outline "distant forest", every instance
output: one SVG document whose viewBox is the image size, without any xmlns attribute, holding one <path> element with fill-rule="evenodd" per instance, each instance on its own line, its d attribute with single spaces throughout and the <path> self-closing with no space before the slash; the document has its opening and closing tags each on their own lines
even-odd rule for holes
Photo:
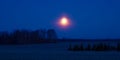
<svg viewBox="0 0 120 60">
<path fill-rule="evenodd" d="M 17 30 L 10 33 L 6 32 L 0 32 L 0 44 L 26 44 L 39 43 L 44 43 L 55 42 L 57 38 L 57 34 L 55 30 L 53 29 L 44 30 L 46 29 L 41 29 L 39 30 L 32 31 L 26 30 Z"/>
</svg>

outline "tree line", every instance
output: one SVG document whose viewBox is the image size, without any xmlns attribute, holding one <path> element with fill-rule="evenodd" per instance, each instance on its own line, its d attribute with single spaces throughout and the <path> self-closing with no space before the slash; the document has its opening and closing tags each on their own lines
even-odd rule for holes
<svg viewBox="0 0 120 60">
<path fill-rule="evenodd" d="M 57 34 L 55 30 L 53 29 L 44 30 L 46 29 L 41 29 L 39 30 L 32 31 L 26 30 L 16 30 L 10 33 L 8 32 L 0 32 L 0 44 L 26 44 L 39 43 L 55 42 L 55 41 L 57 38 Z"/>
<path fill-rule="evenodd" d="M 79 45 L 72 45 L 74 46 L 70 45 L 69 44 L 68 50 L 71 51 L 120 51 L 120 43 L 117 43 L 117 45 L 113 46 L 109 44 L 102 43 L 96 44 L 93 45 L 89 44 L 86 46 L 85 47 L 82 43 Z"/>
</svg>

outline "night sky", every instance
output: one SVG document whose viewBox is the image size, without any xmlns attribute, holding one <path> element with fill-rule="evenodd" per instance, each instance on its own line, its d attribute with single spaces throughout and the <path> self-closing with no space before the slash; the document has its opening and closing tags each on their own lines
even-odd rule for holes
<svg viewBox="0 0 120 60">
<path fill-rule="evenodd" d="M 97 38 L 120 38 L 120 0 L 0 0 L 0 31 L 13 31 L 17 29 L 26 29 L 30 30 L 43 29 L 55 29 L 59 36 L 59 37 L 74 38 L 83 38 L 87 39 L 92 38 L 90 39 Z M 73 26 L 69 26 L 69 28 L 63 29 L 56 25 L 55 23 L 58 19 L 58 18 L 62 16 L 62 14 L 66 14 L 71 20 L 73 24 Z"/>
</svg>

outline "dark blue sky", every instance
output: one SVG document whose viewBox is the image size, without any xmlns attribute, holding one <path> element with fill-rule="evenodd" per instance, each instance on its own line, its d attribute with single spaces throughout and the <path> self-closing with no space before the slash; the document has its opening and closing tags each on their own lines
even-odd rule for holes
<svg viewBox="0 0 120 60">
<path fill-rule="evenodd" d="M 56 29 L 57 32 L 60 37 L 80 38 L 120 38 L 120 0 L 0 0 L 0 31 L 12 31 L 16 29 L 28 29 L 33 30 L 37 29 L 46 28 L 47 29 L 52 28 Z M 62 13 L 66 13 L 72 20 L 74 23 L 74 27 L 72 27 L 68 29 L 63 30 L 56 26 L 55 25 L 54 23 L 57 19 Z"/>
</svg>

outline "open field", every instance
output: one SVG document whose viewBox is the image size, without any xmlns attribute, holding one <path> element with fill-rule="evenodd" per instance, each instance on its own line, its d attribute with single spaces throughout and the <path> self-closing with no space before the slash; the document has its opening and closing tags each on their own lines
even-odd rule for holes
<svg viewBox="0 0 120 60">
<path fill-rule="evenodd" d="M 77 52 L 67 51 L 67 49 L 70 43 L 71 44 L 79 44 L 79 42 L 62 42 L 60 43 L 53 43 L 41 44 L 25 45 L 1 45 L 0 48 L 0 60 L 91 60 L 89 59 L 94 60 L 120 60 L 120 52 L 114 51 L 103 52 L 85 51 L 81 51 Z"/>
</svg>

